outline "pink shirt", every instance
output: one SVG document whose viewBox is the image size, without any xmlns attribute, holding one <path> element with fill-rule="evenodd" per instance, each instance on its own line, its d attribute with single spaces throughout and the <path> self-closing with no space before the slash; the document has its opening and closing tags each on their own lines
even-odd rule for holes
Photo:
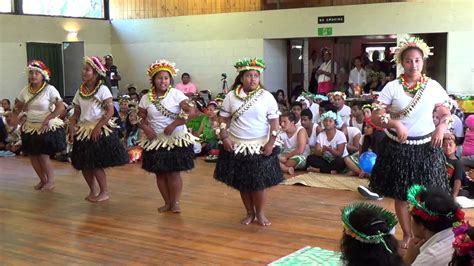
<svg viewBox="0 0 474 266">
<path fill-rule="evenodd" d="M 468 129 L 466 132 L 462 151 L 462 156 L 473 156 L 474 154 L 474 117 L 473 115 L 469 115 L 465 120 L 465 124 Z"/>
<path fill-rule="evenodd" d="M 177 89 L 181 91 L 186 94 L 187 93 L 196 93 L 197 91 L 197 89 L 195 85 L 191 82 L 190 82 L 186 84 L 180 83 L 176 84 L 176 89 Z"/>
</svg>

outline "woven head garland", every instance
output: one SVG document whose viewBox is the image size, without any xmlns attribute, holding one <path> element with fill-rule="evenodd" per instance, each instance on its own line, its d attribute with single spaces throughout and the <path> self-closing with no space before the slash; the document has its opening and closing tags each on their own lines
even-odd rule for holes
<svg viewBox="0 0 474 266">
<path fill-rule="evenodd" d="M 409 204 L 409 210 L 411 214 L 420 218 L 421 220 L 429 222 L 436 221 L 440 219 L 443 216 L 455 221 L 462 222 L 464 219 L 464 213 L 459 207 L 455 212 L 445 213 L 439 213 L 428 209 L 425 203 L 421 198 L 421 193 L 427 191 L 426 187 L 419 185 L 414 185 L 407 191 L 407 200 Z"/>
<path fill-rule="evenodd" d="M 175 68 L 175 63 L 162 59 L 156 61 L 152 64 L 150 66 L 147 70 L 147 73 L 150 79 L 151 80 L 157 73 L 161 71 L 165 71 L 169 73 L 172 77 L 176 76 L 179 69 Z"/>
<path fill-rule="evenodd" d="M 237 70 L 237 72 L 239 72 L 249 70 L 255 70 L 261 73 L 263 72 L 263 71 L 266 67 L 265 63 L 263 59 L 256 58 L 252 58 L 250 59 L 246 59 L 240 60 L 237 62 L 236 62 L 234 66 Z"/>
<path fill-rule="evenodd" d="M 421 38 L 415 37 L 407 37 L 401 40 L 400 40 L 399 44 L 396 49 L 394 55 L 394 60 L 395 60 L 397 64 L 402 64 L 402 58 L 401 58 L 403 51 L 411 47 L 415 47 L 421 50 L 423 55 L 422 54 L 424 60 L 430 56 L 434 54 L 430 50 L 434 47 L 429 47 Z"/>
<path fill-rule="evenodd" d="M 27 66 L 27 70 L 30 71 L 32 70 L 37 71 L 42 74 L 46 82 L 50 80 L 51 73 L 51 70 L 47 67 L 45 63 L 39 60 L 33 60 L 29 62 Z"/>
<path fill-rule="evenodd" d="M 390 235 L 390 232 L 393 228 L 398 222 L 395 215 L 381 207 L 375 205 L 364 203 L 354 203 L 343 208 L 341 214 L 341 218 L 344 228 L 344 234 L 350 236 L 359 241 L 363 243 L 376 244 L 383 244 L 387 251 L 392 252 L 387 245 L 385 241 L 384 237 Z M 381 217 L 385 217 L 383 220 L 379 219 L 371 222 L 369 226 L 375 226 L 382 223 L 386 224 L 388 230 L 385 232 L 378 231 L 374 234 L 368 234 L 361 232 L 355 228 L 351 223 L 351 215 L 361 209 L 369 209 L 374 213 L 378 213 Z"/>
<path fill-rule="evenodd" d="M 88 56 L 84 57 L 84 62 L 85 64 L 89 64 L 100 76 L 105 77 L 106 75 L 106 71 L 107 71 L 100 57 L 96 56 L 94 56 L 86 57 Z"/>
</svg>

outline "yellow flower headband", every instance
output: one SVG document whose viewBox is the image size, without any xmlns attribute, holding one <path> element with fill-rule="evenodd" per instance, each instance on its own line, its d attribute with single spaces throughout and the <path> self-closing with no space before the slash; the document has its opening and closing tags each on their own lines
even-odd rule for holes
<svg viewBox="0 0 474 266">
<path fill-rule="evenodd" d="M 155 74 L 161 71 L 166 71 L 172 75 L 170 76 L 176 76 L 179 69 L 175 68 L 175 63 L 162 59 L 156 61 L 148 68 L 147 73 L 150 79 L 152 79 Z"/>
<path fill-rule="evenodd" d="M 408 37 L 401 40 L 398 47 L 396 49 L 394 55 L 394 60 L 395 60 L 397 64 L 402 64 L 402 58 L 401 58 L 403 51 L 411 47 L 415 47 L 421 50 L 423 55 L 424 60 L 434 53 L 430 51 L 433 47 L 428 46 L 421 38 L 415 37 Z"/>
</svg>

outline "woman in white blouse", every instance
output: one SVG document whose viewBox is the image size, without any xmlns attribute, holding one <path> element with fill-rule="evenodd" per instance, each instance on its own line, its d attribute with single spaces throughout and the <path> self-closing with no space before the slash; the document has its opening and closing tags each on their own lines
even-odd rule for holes
<svg viewBox="0 0 474 266">
<path fill-rule="evenodd" d="M 23 153 L 27 154 L 35 171 L 41 181 L 34 188 L 37 190 L 49 190 L 54 188 L 54 173 L 49 156 L 66 149 L 66 138 L 62 120 L 58 118 L 64 111 L 64 105 L 59 93 L 56 88 L 48 83 L 50 78 L 51 72 L 47 66 L 42 62 L 38 60 L 33 60 L 27 65 L 28 73 L 28 86 L 22 89 L 19 95 L 15 110 L 17 114 L 22 111 L 27 113 L 27 118 L 23 127 L 22 142 L 22 149 Z"/>
</svg>

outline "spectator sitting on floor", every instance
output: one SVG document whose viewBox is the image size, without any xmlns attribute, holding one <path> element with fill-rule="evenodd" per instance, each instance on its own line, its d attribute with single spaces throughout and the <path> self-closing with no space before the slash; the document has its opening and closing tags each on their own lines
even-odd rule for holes
<svg viewBox="0 0 474 266">
<path fill-rule="evenodd" d="M 296 117 L 294 113 L 286 112 L 280 116 L 280 125 L 283 132 L 279 136 L 280 140 L 283 144 L 282 146 L 283 150 L 279 157 L 280 168 L 283 172 L 288 174 L 293 175 L 295 169 L 304 169 L 306 166 L 306 157 L 310 154 L 310 149 L 308 143 L 308 137 L 305 129 L 301 126 L 296 126 Z"/>
</svg>

